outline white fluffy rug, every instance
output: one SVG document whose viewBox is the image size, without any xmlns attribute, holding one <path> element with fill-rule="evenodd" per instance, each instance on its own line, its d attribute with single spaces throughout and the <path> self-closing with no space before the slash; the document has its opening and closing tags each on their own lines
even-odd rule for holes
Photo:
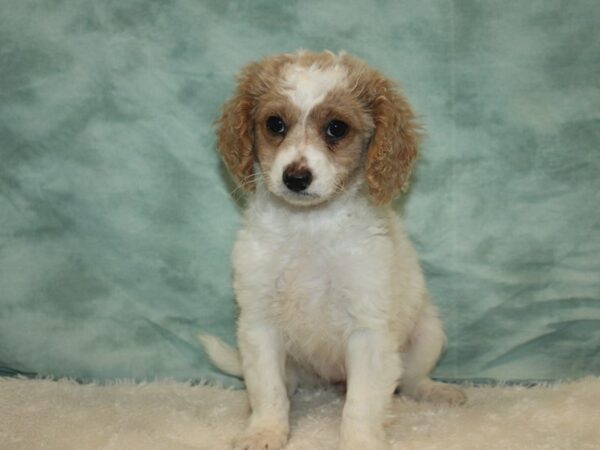
<svg viewBox="0 0 600 450">
<path fill-rule="evenodd" d="M 146 449 L 201 449 L 214 450 L 227 449 L 232 438 L 243 426 L 248 410 L 245 392 L 209 387 L 166 382 L 137 385 L 124 382 L 107 386 L 77 384 L 73 382 L 0 378 L 0 446 L 3 450 L 16 449 Z M 452 408 L 416 402 L 400 397 L 395 399 L 388 435 L 395 449 L 491 450 L 496 449 L 556 449 L 575 450 L 600 448 L 600 378 L 590 378 L 579 381 L 543 387 L 475 387 L 466 389 L 470 400 L 465 406 Z M 340 393 L 332 390 L 301 391 L 293 397 L 291 438 L 287 450 L 335 449 L 343 399 Z"/>
</svg>

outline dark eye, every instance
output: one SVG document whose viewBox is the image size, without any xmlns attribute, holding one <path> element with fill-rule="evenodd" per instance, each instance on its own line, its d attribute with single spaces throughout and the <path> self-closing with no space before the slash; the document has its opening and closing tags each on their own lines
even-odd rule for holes
<svg viewBox="0 0 600 450">
<path fill-rule="evenodd" d="M 348 130 L 348 126 L 345 122 L 338 120 L 331 120 L 327 125 L 326 129 L 326 133 L 327 137 L 334 139 L 340 139 L 345 136 Z"/>
<path fill-rule="evenodd" d="M 285 123 L 281 117 L 277 116 L 270 116 L 267 120 L 266 124 L 268 129 L 274 134 L 282 135 L 286 132 L 286 127 Z"/>
</svg>

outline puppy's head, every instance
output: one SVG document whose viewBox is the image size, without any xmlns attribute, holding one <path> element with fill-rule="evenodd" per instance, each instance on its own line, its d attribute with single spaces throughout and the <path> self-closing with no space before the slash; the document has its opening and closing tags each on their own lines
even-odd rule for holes
<svg viewBox="0 0 600 450">
<path fill-rule="evenodd" d="M 255 189 L 257 175 L 262 177 L 268 189 L 277 196 L 294 205 L 313 205 L 328 201 L 344 190 L 350 181 L 357 179 L 365 183 L 373 200 L 380 204 L 388 202 L 406 186 L 418 149 L 419 132 L 412 110 L 391 82 L 363 62 L 345 54 L 299 52 L 271 57 L 245 67 L 240 74 L 236 93 L 224 106 L 222 115 L 218 121 L 218 147 L 226 165 L 238 184 L 250 191 Z M 261 172 L 255 175 L 255 162 Z"/>
</svg>

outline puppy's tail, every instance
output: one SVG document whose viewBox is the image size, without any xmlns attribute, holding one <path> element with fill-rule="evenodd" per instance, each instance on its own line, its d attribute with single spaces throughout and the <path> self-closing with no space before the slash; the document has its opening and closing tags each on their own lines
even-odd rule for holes
<svg viewBox="0 0 600 450">
<path fill-rule="evenodd" d="M 243 376 L 240 353 L 236 349 L 228 345 L 217 337 L 207 334 L 201 333 L 196 336 L 198 340 L 211 360 L 219 369 L 228 374 L 242 378 Z"/>
</svg>

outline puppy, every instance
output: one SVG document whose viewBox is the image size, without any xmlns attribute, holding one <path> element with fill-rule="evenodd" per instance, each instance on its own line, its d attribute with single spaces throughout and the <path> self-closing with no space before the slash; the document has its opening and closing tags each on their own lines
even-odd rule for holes
<svg viewBox="0 0 600 450">
<path fill-rule="evenodd" d="M 236 182 L 250 193 L 242 227 L 233 251 L 234 288 L 239 310 L 237 333 L 239 353 L 210 335 L 198 337 L 212 360 L 224 371 L 244 378 L 252 411 L 247 429 L 233 442 L 236 450 L 277 450 L 285 446 L 289 432 L 289 395 L 298 383 L 312 376 L 330 382 L 346 382 L 347 388 L 339 442 L 340 450 L 377 450 L 389 448 L 382 423 L 396 387 L 412 397 L 458 404 L 465 401 L 465 394 L 455 387 L 433 381 L 429 377 L 446 342 L 436 309 L 430 302 L 418 259 L 400 219 L 390 207 L 390 201 L 405 189 L 418 152 L 419 130 L 413 111 L 392 82 L 356 58 L 344 54 L 300 52 L 269 57 L 243 68 L 235 94 L 225 105 L 218 123 L 218 147 L 224 162 Z"/>
</svg>

